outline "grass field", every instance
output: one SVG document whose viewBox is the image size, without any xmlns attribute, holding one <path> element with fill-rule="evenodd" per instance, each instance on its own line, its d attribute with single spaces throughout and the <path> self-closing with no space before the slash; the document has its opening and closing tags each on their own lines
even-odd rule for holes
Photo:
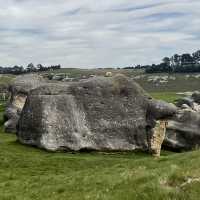
<svg viewBox="0 0 200 200">
<path fill-rule="evenodd" d="M 153 92 L 149 94 L 154 98 L 159 100 L 163 100 L 170 103 L 173 103 L 178 99 L 182 97 L 181 95 L 178 95 L 174 92 Z"/>
<path fill-rule="evenodd" d="M 159 159 L 156 159 L 147 154 L 139 152 L 135 153 L 131 152 L 127 153 L 74 153 L 51 153 L 34 148 L 22 145 L 17 142 L 14 135 L 4 134 L 2 126 L 2 112 L 4 107 L 1 102 L 0 111 L 0 167 L 0 200 L 60 200 L 64 199 L 71 200 L 148 200 L 168 200 L 172 199 L 181 200 L 199 200 L 200 194 L 200 151 L 184 153 L 172 153 L 164 151 Z"/>
<path fill-rule="evenodd" d="M 108 71 L 112 72 L 113 75 L 118 73 L 123 74 L 132 78 L 137 82 L 148 92 L 152 93 L 159 92 L 157 93 L 164 92 L 182 92 L 200 90 L 200 73 L 188 73 L 190 74 L 183 73 L 169 74 L 165 73 L 145 74 L 143 70 L 123 69 L 81 69 L 65 68 L 61 68 L 63 69 L 53 71 L 53 73 L 66 73 L 69 77 L 76 78 L 80 78 L 84 76 L 88 77 L 91 75 L 98 75 L 96 76 L 102 75 L 104 76 Z M 162 77 L 160 78 L 165 77 L 167 76 L 169 78 L 167 83 L 157 84 L 157 81 L 153 82 L 148 80 L 152 78 L 153 77 Z"/>
<path fill-rule="evenodd" d="M 13 75 L 1 75 L 0 73 L 0 86 L 6 85 L 10 83 L 13 79 L 15 76 Z"/>
<path fill-rule="evenodd" d="M 53 71 L 52 73 L 65 73 L 69 75 L 70 77 L 75 78 L 79 78 L 83 76 L 97 75 L 98 76 L 102 75 L 103 77 L 108 71 L 111 72 L 113 73 L 111 74 L 116 74 L 120 73 L 124 74 L 128 76 L 134 76 L 139 75 L 144 73 L 144 71 L 142 70 L 132 70 L 126 69 L 128 70 L 120 69 L 105 69 L 107 68 L 101 69 L 87 69 L 69 68 L 61 68 L 61 69 Z"/>
<path fill-rule="evenodd" d="M 182 92 L 191 91 L 200 90 L 200 75 L 199 73 L 195 74 L 194 73 L 188 74 L 179 74 L 181 73 L 173 74 L 167 74 L 160 73 L 156 74 L 145 74 L 139 75 L 142 77 L 135 80 L 135 81 L 139 83 L 146 91 L 151 92 L 166 92 L 164 93 L 172 92 L 176 93 L 177 92 Z M 161 83 L 157 84 L 157 81 L 153 82 L 148 79 L 151 79 L 152 77 L 154 78 L 156 77 L 161 78 L 165 77 L 169 77 L 167 83 Z"/>
<path fill-rule="evenodd" d="M 141 152 L 117 153 L 99 153 L 95 152 L 89 153 L 52 153 L 19 144 L 16 140 L 16 136 L 3 133 L 3 114 L 5 102 L 0 102 L 0 200 L 61 200 L 65 199 L 70 200 L 150 200 L 200 200 L 200 150 L 186 153 L 175 153 L 163 151 L 161 157 L 157 159 L 153 158 L 149 155 Z M 155 86 L 147 81 L 148 77 L 139 79 L 138 82 L 143 81 L 141 85 L 155 98 L 164 100 L 169 102 L 173 102 L 180 97 L 176 93 L 180 91 L 188 91 L 188 88 L 196 90 L 199 86 L 198 79 L 191 79 L 190 82 L 186 82 L 183 75 L 182 78 L 177 75 L 177 83 L 172 81 L 163 89 L 163 85 L 155 88 Z M 86 70 L 85 75 L 95 74 L 102 75 L 108 70 L 102 71 L 96 70 L 90 72 Z M 121 72 L 125 72 L 131 77 L 140 75 L 141 71 L 135 72 L 127 70 Z M 72 73 L 74 77 L 80 76 L 84 73 L 74 69 L 68 73 Z M 0 83 L 8 82 L 12 79 L 1 79 Z M 114 73 L 120 72 L 117 70 Z"/>
</svg>

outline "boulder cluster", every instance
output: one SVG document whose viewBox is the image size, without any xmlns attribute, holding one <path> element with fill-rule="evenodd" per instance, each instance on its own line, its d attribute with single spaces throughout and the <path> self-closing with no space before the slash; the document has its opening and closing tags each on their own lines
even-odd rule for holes
<svg viewBox="0 0 200 200">
<path fill-rule="evenodd" d="M 121 151 L 140 150 L 149 151 L 154 155 L 160 155 L 161 144 L 174 150 L 178 148 L 190 149 L 199 144 L 197 140 L 198 129 L 200 116 L 195 112 L 178 109 L 175 105 L 153 99 L 136 83 L 132 80 L 120 74 L 112 77 L 93 77 L 88 79 L 75 82 L 66 82 L 49 83 L 37 75 L 29 75 L 19 76 L 10 87 L 11 97 L 5 113 L 5 129 L 9 132 L 16 132 L 18 139 L 21 143 L 34 146 L 52 151 L 58 151 L 62 150 L 69 151 L 97 150 L 102 151 Z M 190 120 L 193 120 L 192 127 L 189 127 Z M 181 111 L 183 113 L 180 118 Z"/>
<path fill-rule="evenodd" d="M 168 122 L 167 128 L 166 135 L 163 145 L 169 148 L 176 150 L 191 150 L 199 147 L 200 145 L 200 92 L 195 92 L 190 96 L 181 98 L 177 100 L 176 105 L 178 107 L 178 111 Z"/>
</svg>

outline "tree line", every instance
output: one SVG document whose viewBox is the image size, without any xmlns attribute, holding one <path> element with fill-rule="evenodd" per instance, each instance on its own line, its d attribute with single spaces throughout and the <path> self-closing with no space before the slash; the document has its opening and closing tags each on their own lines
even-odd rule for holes
<svg viewBox="0 0 200 200">
<path fill-rule="evenodd" d="M 156 64 L 149 65 L 143 66 L 138 66 L 138 68 L 144 68 L 146 73 L 157 73 L 164 72 L 171 73 L 178 72 L 182 73 L 195 72 L 200 72 L 200 50 L 197 51 L 191 54 L 189 53 L 185 53 L 181 55 L 175 54 L 170 58 L 168 57 L 163 58 L 161 63 L 156 65 Z"/>
<path fill-rule="evenodd" d="M 41 65 L 43 64 L 39 64 L 35 66 L 34 67 L 33 63 L 29 63 L 25 69 L 23 66 L 14 65 L 16 66 L 10 67 L 1 67 L 0 65 L 0 74 L 12 74 L 17 75 L 22 74 L 35 72 L 50 71 L 56 70 L 61 68 L 61 65 L 57 65 L 45 66 Z"/>
</svg>

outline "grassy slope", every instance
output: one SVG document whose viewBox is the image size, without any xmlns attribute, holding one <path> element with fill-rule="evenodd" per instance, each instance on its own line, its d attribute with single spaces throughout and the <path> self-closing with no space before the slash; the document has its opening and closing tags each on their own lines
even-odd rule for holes
<svg viewBox="0 0 200 200">
<path fill-rule="evenodd" d="M 200 151 L 179 154 L 175 153 L 163 152 L 162 156 L 158 159 L 154 159 L 149 155 L 141 153 L 115 153 L 111 154 L 101 153 L 78 153 L 74 154 L 68 153 L 50 153 L 34 148 L 21 145 L 17 143 L 14 135 L 4 134 L 1 126 L 0 131 L 0 200 L 27 200 L 31 199 L 38 200 L 58 200 L 62 199 L 73 200 L 82 200 L 86 199 L 97 200 L 120 200 L 147 199 L 152 200 L 163 199 L 169 199 L 192 200 L 199 199 L 200 193 L 200 182 L 197 181 L 180 187 L 189 178 L 200 178 L 200 173 L 199 167 L 200 165 Z M 0 122 L 2 126 L 2 118 Z"/>
<path fill-rule="evenodd" d="M 126 75 L 129 76 L 142 74 L 144 72 L 141 70 L 131 70 L 115 69 L 84 69 L 68 68 L 64 68 L 50 72 L 53 73 L 65 73 L 69 75 L 71 77 L 75 78 L 79 78 L 83 76 L 96 75 L 102 75 L 104 76 L 108 71 L 113 73 L 114 74 L 121 73 Z M 45 71 L 44 73 L 46 73 Z"/>
<path fill-rule="evenodd" d="M 55 73 L 67 73 L 70 77 L 79 78 L 83 76 L 83 75 L 87 76 L 92 75 L 104 75 L 107 73 L 106 72 L 110 71 L 114 74 L 121 73 L 133 78 L 139 75 L 140 75 L 144 76 L 138 79 L 135 79 L 143 88 L 149 92 L 181 92 L 199 90 L 200 88 L 199 84 L 200 82 L 200 77 L 198 78 L 193 77 L 200 74 L 200 73 L 191 73 L 187 74 L 181 73 L 171 74 L 163 73 L 145 74 L 143 70 L 121 69 L 78 69 L 66 68 L 62 68 L 62 69 L 54 71 L 52 72 Z M 151 82 L 148 81 L 148 78 L 153 76 L 169 76 L 175 78 L 175 80 L 170 79 L 168 83 L 166 84 L 162 84 L 156 85 Z M 189 79 L 187 76 L 190 75 Z"/>
<path fill-rule="evenodd" d="M 64 69 L 57 70 L 52 73 L 67 73 L 70 77 L 79 78 L 85 75 L 86 77 L 92 74 L 93 75 L 104 75 L 107 73 L 106 72 L 110 71 L 114 74 L 121 73 L 133 78 L 138 76 L 142 77 L 134 80 L 137 82 L 148 92 L 155 98 L 160 99 L 162 99 L 169 102 L 175 102 L 173 101 L 180 97 L 175 93 L 180 92 L 182 92 L 200 90 L 200 76 L 199 78 L 195 78 L 196 75 L 200 75 L 198 73 L 182 74 L 179 73 L 175 74 L 158 73 L 152 74 L 145 74 L 143 70 L 138 70 L 126 69 L 128 70 L 120 69 L 78 69 L 62 68 Z M 171 79 L 168 80 L 170 81 L 166 84 L 162 84 L 156 85 L 156 83 L 150 82 L 149 83 L 148 78 L 153 76 L 169 76 L 175 78 L 175 80 Z M 189 79 L 187 76 L 190 75 Z"/>
<path fill-rule="evenodd" d="M 179 73 L 175 74 L 157 73 L 155 74 L 142 74 L 145 75 L 145 76 L 137 80 L 136 81 L 144 88 L 148 91 L 151 92 L 182 92 L 199 90 L 200 88 L 199 84 L 200 82 L 200 78 L 196 78 L 194 77 L 200 74 L 198 73 L 199 74 L 190 73 L 192 74 L 181 74 Z M 159 77 L 165 76 L 169 76 L 175 78 L 175 80 L 168 80 L 168 83 L 166 84 L 161 84 L 157 85 L 154 83 L 148 81 L 148 78 L 153 77 L 157 76 L 161 76 Z M 191 77 L 187 78 L 188 75 Z"/>
</svg>

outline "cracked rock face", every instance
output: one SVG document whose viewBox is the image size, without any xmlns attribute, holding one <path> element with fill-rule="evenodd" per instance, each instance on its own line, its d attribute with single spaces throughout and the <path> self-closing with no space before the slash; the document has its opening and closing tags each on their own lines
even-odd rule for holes
<svg viewBox="0 0 200 200">
<path fill-rule="evenodd" d="M 179 151 L 180 150 L 191 150 L 200 147 L 200 114 L 197 112 L 190 110 L 179 110 L 179 111 L 172 119 L 168 121 L 167 129 L 165 139 L 163 145 L 168 148 L 170 149 Z"/>
<path fill-rule="evenodd" d="M 83 81 L 65 84 L 47 84 L 39 87 L 31 91 L 28 96 L 19 121 L 17 135 L 18 139 L 21 143 L 35 146 L 53 151 L 62 150 L 71 150 L 75 151 L 84 150 L 134 150 L 138 149 L 145 150 L 149 150 L 149 138 L 151 138 L 151 129 L 154 128 L 157 119 L 167 118 L 173 116 L 176 111 L 176 107 L 164 102 L 154 100 L 145 93 L 143 89 L 130 79 L 122 75 L 117 75 L 113 77 L 95 77 Z"/>
<path fill-rule="evenodd" d="M 9 88 L 9 91 L 11 95 L 10 100 L 6 108 L 4 116 L 6 122 L 4 123 L 5 131 L 10 133 L 14 133 L 16 132 L 16 128 L 20 115 L 25 103 L 27 96 L 31 89 L 33 89 L 39 87 L 44 81 L 41 77 L 35 74 L 28 74 L 30 75 L 26 75 L 18 76 Z"/>
<path fill-rule="evenodd" d="M 200 147 L 200 106 L 199 104 L 200 94 L 199 92 L 195 92 L 190 96 L 182 98 L 177 101 L 177 105 L 179 108 L 178 112 L 171 118 L 168 122 L 165 139 L 163 145 L 166 148 L 177 151 L 186 150 L 190 150 L 195 149 Z"/>
</svg>

